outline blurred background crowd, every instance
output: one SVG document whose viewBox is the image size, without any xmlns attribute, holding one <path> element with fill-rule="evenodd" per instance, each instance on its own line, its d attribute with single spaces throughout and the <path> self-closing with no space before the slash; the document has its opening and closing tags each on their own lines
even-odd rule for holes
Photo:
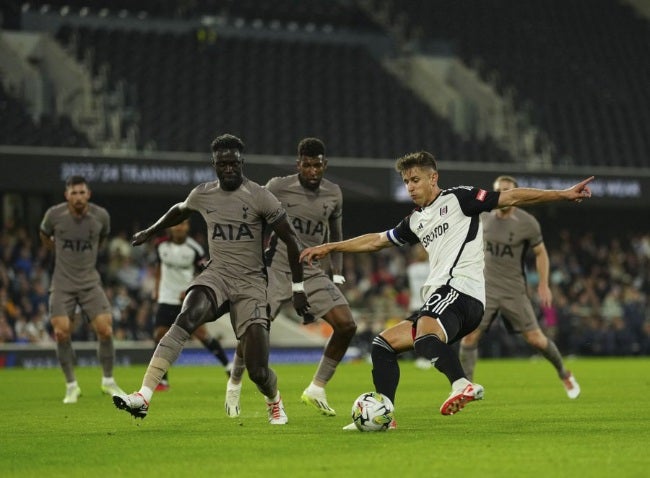
<svg viewBox="0 0 650 478">
<path fill-rule="evenodd" d="M 551 262 L 551 283 L 554 299 L 552 307 L 543 309 L 537 305 L 536 294 L 537 276 L 532 263 L 527 278 L 542 328 L 556 342 L 562 353 L 572 355 L 650 355 L 650 305 L 647 298 L 650 291 L 650 234 L 638 234 L 625 239 L 597 237 L 593 232 L 563 230 L 547 245 Z M 0 342 L 48 344 L 52 341 L 47 312 L 48 292 L 52 255 L 35 240 L 33 232 L 21 227 L 2 228 L 0 240 Z M 345 282 L 344 289 L 359 324 L 355 345 L 363 351 L 375 335 L 390 322 L 402 320 L 409 314 L 410 293 L 407 269 L 415 261 L 415 254 L 409 249 L 390 248 L 374 254 L 351 254 L 344 257 Z M 100 257 L 99 267 L 113 311 L 116 340 L 151 340 L 152 326 L 155 303 L 151 300 L 154 284 L 155 253 L 152 243 L 134 249 L 129 241 L 132 231 L 120 231 L 107 241 Z M 526 356 L 532 352 L 518 336 L 508 334 L 504 328 L 496 323 L 480 346 L 483 357 Z M 74 340 L 95 340 L 85 320 L 77 320 Z M 195 239 L 205 244 L 204 234 L 195 234 Z"/>
</svg>

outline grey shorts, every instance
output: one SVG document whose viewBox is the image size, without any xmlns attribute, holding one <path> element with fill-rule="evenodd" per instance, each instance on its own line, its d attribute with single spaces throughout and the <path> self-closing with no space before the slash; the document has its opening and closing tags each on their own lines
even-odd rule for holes
<svg viewBox="0 0 650 478">
<path fill-rule="evenodd" d="M 493 294 L 487 296 L 485 312 L 482 320 L 479 326 L 480 330 L 485 331 L 489 328 L 492 323 L 500 314 L 508 331 L 518 333 L 539 329 L 538 319 L 532 307 L 531 300 L 525 292 L 520 295 L 515 297 L 499 297 Z"/>
<path fill-rule="evenodd" d="M 74 314 L 76 306 L 79 305 L 84 313 L 90 320 L 94 320 L 98 315 L 105 314 L 111 314 L 111 306 L 103 289 L 99 284 L 97 286 L 73 292 L 67 292 L 55 290 L 50 293 L 49 300 L 49 311 L 50 317 L 65 316 L 71 318 Z"/>
<path fill-rule="evenodd" d="M 310 306 L 309 313 L 317 318 L 321 318 L 336 306 L 347 306 L 348 302 L 340 290 L 330 279 L 324 272 L 320 271 L 315 274 L 305 278 L 304 283 L 305 290 Z M 290 272 L 278 271 L 268 267 L 269 284 L 268 285 L 268 293 L 270 309 L 270 314 L 272 318 L 276 317 L 283 305 L 291 303 L 293 293 L 291 289 L 292 280 Z"/>
<path fill-rule="evenodd" d="M 261 275 L 256 277 L 244 276 L 234 278 L 230 276 L 226 279 L 207 268 L 193 280 L 188 289 L 198 286 L 204 286 L 210 289 L 214 300 L 218 318 L 229 311 L 231 323 L 236 336 L 239 340 L 252 324 L 261 324 L 268 330 L 270 326 L 266 288 L 267 283 L 265 277 Z"/>
</svg>

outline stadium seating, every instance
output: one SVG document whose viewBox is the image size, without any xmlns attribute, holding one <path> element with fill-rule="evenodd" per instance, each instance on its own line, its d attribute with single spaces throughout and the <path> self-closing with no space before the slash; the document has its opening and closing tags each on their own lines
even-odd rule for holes
<svg viewBox="0 0 650 478">
<path fill-rule="evenodd" d="M 65 27 L 56 36 L 63 44 L 78 44 L 77 56 L 81 61 L 87 48 L 92 47 L 95 73 L 108 64 L 112 84 L 123 78 L 133 89 L 133 97 L 141 114 L 139 146 L 171 151 L 206 151 L 216 132 L 230 131 L 247 139 L 249 152 L 264 154 L 293 154 L 296 138 L 311 135 L 321 136 L 338 157 L 395 157 L 415 149 L 429 149 L 451 161 L 480 161 L 507 162 L 513 160 L 490 140 L 479 143 L 463 139 L 454 133 L 447 122 L 433 113 L 411 92 L 385 71 L 364 46 L 334 42 L 222 36 L 209 42 L 199 31 L 187 33 L 131 31 L 83 27 L 79 28 Z"/>
<path fill-rule="evenodd" d="M 435 0 L 404 2 L 390 1 L 392 15 L 407 12 L 411 32 L 420 36 L 423 41 L 441 38 L 454 41 L 458 55 L 469 65 L 478 65 L 484 78 L 496 79 L 501 91 L 514 86 L 518 105 L 529 104 L 534 122 L 555 142 L 559 155 L 554 161 L 580 165 L 616 165 L 626 167 L 647 167 L 650 150 L 650 97 L 647 86 L 650 82 L 650 30 L 647 20 L 636 15 L 632 8 L 614 0 L 579 0 L 568 2 L 564 0 L 498 0 L 487 2 L 480 0 Z"/>
<path fill-rule="evenodd" d="M 0 83 L 0 125 L 0 144 L 5 144 L 25 146 L 90 147 L 86 137 L 75 129 L 67 117 L 55 117 L 43 116 L 34 120 L 28 113 L 24 104 L 11 96 Z"/>
<path fill-rule="evenodd" d="M 334 28 L 348 28 L 374 30 L 380 29 L 372 22 L 351 2 L 332 0 L 276 0 L 269 2 L 254 0 L 197 0 L 189 1 L 167 0 L 140 0 L 136 2 L 129 0 L 32 0 L 26 4 L 28 8 L 37 9 L 45 7 L 54 10 L 65 8 L 77 13 L 83 9 L 92 15 L 100 12 L 113 13 L 126 12 L 132 15 L 146 15 L 151 18 L 183 19 L 204 16 L 219 16 L 249 20 L 276 21 L 286 24 L 292 22 L 303 24 L 310 23 L 321 27 L 327 25 Z"/>
<path fill-rule="evenodd" d="M 650 31 L 647 20 L 636 16 L 632 8 L 615 0 L 520 0 L 412 0 L 404 3 L 393 0 L 338 1 L 314 0 L 279 0 L 273 3 L 256 0 L 198 0 L 190 2 L 171 0 L 132 2 L 121 0 L 56 0 L 29 2 L 33 10 L 49 4 L 52 10 L 68 6 L 73 10 L 124 12 L 136 16 L 143 12 L 151 18 L 198 18 L 204 15 L 242 20 L 243 30 L 276 24 L 277 29 L 290 32 L 292 22 L 304 33 L 305 24 L 378 33 L 392 23 L 402 23 L 421 47 L 438 40 L 453 44 L 457 55 L 503 93 L 513 97 L 516 105 L 554 145 L 553 164 L 560 165 L 647 167 L 650 150 L 650 61 Z M 382 69 L 377 60 L 361 46 L 325 43 L 315 31 L 313 41 L 305 42 L 305 37 L 265 39 L 255 35 L 234 38 L 216 34 L 127 31 L 110 28 L 65 27 L 57 37 L 66 44 L 74 34 L 80 38 L 77 53 L 80 59 L 89 47 L 94 53 L 94 69 L 109 65 L 112 83 L 124 78 L 140 115 L 139 148 L 203 151 L 216 131 L 230 130 L 248 138 L 252 151 L 267 154 L 288 154 L 295 138 L 309 133 L 323 136 L 337 156 L 392 157 L 414 147 L 430 149 L 453 161 L 512 162 L 512 158 L 489 139 L 479 142 L 457 136 L 447 122 L 433 113 Z M 377 25 L 363 13 L 362 5 L 389 15 L 384 26 Z"/>
</svg>

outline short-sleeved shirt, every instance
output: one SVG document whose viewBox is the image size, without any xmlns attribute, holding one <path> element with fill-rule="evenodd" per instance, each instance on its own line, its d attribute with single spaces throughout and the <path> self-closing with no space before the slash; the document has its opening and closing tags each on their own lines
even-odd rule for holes
<svg viewBox="0 0 650 478">
<path fill-rule="evenodd" d="M 342 193 L 340 187 L 327 179 L 322 179 L 318 189 L 314 190 L 303 187 L 297 174 L 273 178 L 264 186 L 277 197 L 287 212 L 288 218 L 303 245 L 307 247 L 316 246 L 325 242 L 329 235 L 329 222 L 342 217 Z M 269 302 L 272 317 L 275 317 L 282 306 L 291 301 L 291 272 L 286 244 L 272 233 L 266 252 L 266 262 L 269 269 Z M 322 270 L 318 261 L 313 261 L 312 264 L 303 263 L 303 274 L 305 281 L 305 288 L 311 308 L 310 312 L 317 318 L 322 317 L 335 307 L 349 304 L 339 289 Z"/>
<path fill-rule="evenodd" d="M 267 276 L 263 256 L 263 232 L 266 225 L 271 225 L 285 217 L 286 213 L 277 198 L 267 190 L 254 182 L 244 178 L 241 186 L 233 191 L 222 190 L 218 181 L 201 184 L 191 191 L 185 202 L 190 209 L 200 212 L 206 223 L 210 262 L 206 268 L 193 280 L 189 287 L 206 286 L 212 290 L 217 308 L 217 317 L 229 310 L 232 326 L 239 339 L 252 324 L 260 324 L 268 328 Z"/>
<path fill-rule="evenodd" d="M 324 243 L 328 237 L 330 221 L 342 217 L 342 193 L 340 187 L 334 183 L 323 178 L 318 189 L 314 190 L 302 187 L 297 173 L 289 176 L 271 178 L 265 187 L 278 198 L 287 212 L 290 221 L 300 240 L 305 247 L 317 246 Z M 286 272 L 290 271 L 286 244 L 278 239 L 275 235 L 271 235 L 266 255 L 267 265 L 275 270 Z M 305 279 L 311 275 L 320 273 L 320 266 L 318 261 L 313 261 L 311 265 L 303 264 Z"/>
<path fill-rule="evenodd" d="M 203 183 L 192 190 L 185 201 L 186 206 L 200 213 L 207 224 L 207 239 L 211 261 L 204 273 L 211 274 L 216 273 L 227 277 L 240 278 L 244 276 L 266 279 L 265 265 L 263 255 L 263 232 L 266 224 L 272 224 L 287 215 L 277 198 L 267 190 L 251 180 L 244 178 L 242 185 L 234 191 L 228 191 L 221 188 L 218 181 Z"/>
<path fill-rule="evenodd" d="M 420 242 L 427 252 L 429 259 L 429 274 L 422 288 L 422 298 L 426 301 L 431 294 L 443 285 L 447 285 L 478 300 L 485 306 L 485 293 L 483 239 L 482 227 L 479 216 L 481 212 L 489 211 L 497 207 L 500 193 L 492 192 L 469 186 L 460 186 L 443 190 L 430 204 L 415 209 L 394 228 L 387 231 L 387 238 L 397 246 Z"/>
<path fill-rule="evenodd" d="M 158 303 L 176 305 L 181 305 L 181 296 L 187 289 L 205 256 L 204 248 L 190 236 L 184 242 L 179 244 L 166 237 L 156 245 L 156 255 L 160 268 L 160 280 L 158 294 Z"/>
<path fill-rule="evenodd" d="M 494 295 L 499 297 L 510 296 L 519 296 L 526 293 L 525 257 L 530 248 L 534 247 L 543 242 L 541 230 L 539 223 L 531 214 L 516 207 L 509 216 L 503 218 L 498 216 L 496 211 L 482 214 L 485 261 L 485 270 L 486 288 L 488 296 Z"/>
<path fill-rule="evenodd" d="M 101 279 L 96 267 L 99 243 L 110 233 L 110 216 L 105 209 L 93 203 L 88 203 L 88 209 L 82 217 L 78 218 L 70 212 L 68 204 L 64 202 L 51 207 L 46 212 L 39 228 L 45 235 L 54 239 L 55 253 L 55 264 L 51 284 L 50 291 L 71 292 L 90 288 L 101 285 Z"/>
</svg>

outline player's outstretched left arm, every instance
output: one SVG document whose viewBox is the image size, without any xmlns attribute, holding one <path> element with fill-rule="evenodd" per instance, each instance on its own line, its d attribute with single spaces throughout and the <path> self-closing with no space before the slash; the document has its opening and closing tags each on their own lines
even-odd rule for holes
<svg viewBox="0 0 650 478">
<path fill-rule="evenodd" d="M 523 206 L 546 202 L 561 201 L 568 201 L 581 202 L 583 199 L 590 198 L 592 194 L 589 185 L 594 179 L 594 175 L 565 190 L 549 190 L 530 188 L 516 188 L 501 192 L 499 198 L 498 207 L 519 206 Z"/>
</svg>

